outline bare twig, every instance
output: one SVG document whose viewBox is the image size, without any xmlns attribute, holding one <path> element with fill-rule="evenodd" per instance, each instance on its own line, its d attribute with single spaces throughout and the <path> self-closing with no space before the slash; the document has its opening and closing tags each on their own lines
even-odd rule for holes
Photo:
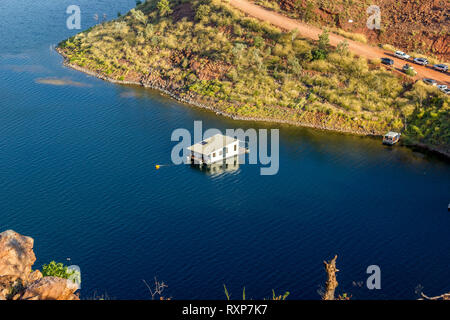
<svg viewBox="0 0 450 320">
<path fill-rule="evenodd" d="M 159 282 L 155 276 L 154 281 L 154 288 L 152 289 L 148 283 L 144 280 L 142 280 L 147 287 L 152 297 L 152 300 L 154 300 L 157 295 L 159 296 L 160 300 L 163 300 L 164 298 L 162 295 L 164 289 L 168 287 L 164 282 Z"/>
<path fill-rule="evenodd" d="M 422 292 L 421 295 L 422 296 L 424 300 L 450 300 L 450 293 L 443 294 L 439 296 L 431 297 L 430 297 L 426 295 Z M 421 300 L 423 299 L 418 299 Z"/>
</svg>

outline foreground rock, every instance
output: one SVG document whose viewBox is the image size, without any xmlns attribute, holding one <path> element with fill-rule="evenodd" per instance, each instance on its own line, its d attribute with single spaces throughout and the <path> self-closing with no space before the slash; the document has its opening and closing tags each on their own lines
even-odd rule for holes
<svg viewBox="0 0 450 320">
<path fill-rule="evenodd" d="M 26 281 L 31 272 L 31 268 L 36 260 L 33 250 L 34 240 L 29 237 L 23 236 L 11 230 L 10 230 L 0 233 L 0 277 L 9 277 L 13 280 L 20 278 Z"/>
<path fill-rule="evenodd" d="M 75 292 L 78 288 L 65 279 L 54 277 L 43 277 L 40 271 L 32 271 L 32 266 L 36 260 L 36 258 L 33 250 L 34 240 L 29 237 L 21 235 L 11 230 L 0 233 L 0 300 L 17 300 L 21 299 L 32 300 L 79 300 Z"/>
<path fill-rule="evenodd" d="M 26 288 L 24 293 L 21 299 L 24 300 L 79 300 L 78 296 L 74 294 L 74 291 L 78 289 L 74 286 L 70 286 L 70 282 L 65 279 L 60 278 L 56 277 L 44 277 L 32 283 Z"/>
</svg>

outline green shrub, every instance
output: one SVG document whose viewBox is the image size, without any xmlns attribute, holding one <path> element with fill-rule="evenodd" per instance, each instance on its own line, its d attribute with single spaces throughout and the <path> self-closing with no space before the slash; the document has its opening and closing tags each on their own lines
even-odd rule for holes
<svg viewBox="0 0 450 320">
<path fill-rule="evenodd" d="M 321 49 L 317 49 L 312 51 L 312 60 L 321 60 L 326 59 L 327 55 L 327 51 Z"/>
<path fill-rule="evenodd" d="M 170 4 L 168 0 L 160 0 L 157 5 L 158 11 L 159 11 L 159 15 L 162 17 L 166 16 L 172 13 L 173 12 L 170 6 Z"/>
<path fill-rule="evenodd" d="M 329 33 L 327 29 L 325 29 L 319 37 L 318 46 L 319 50 L 326 52 L 328 51 L 330 43 L 329 37 Z"/>
<path fill-rule="evenodd" d="M 405 73 L 409 76 L 414 77 L 417 73 L 414 69 L 410 68 L 406 69 Z"/>
<path fill-rule="evenodd" d="M 69 271 L 67 266 L 65 266 L 61 263 L 56 263 L 55 261 L 51 261 L 49 264 L 43 265 L 42 270 L 42 274 L 44 277 L 48 276 L 52 276 L 67 279 L 74 273 Z"/>
<path fill-rule="evenodd" d="M 197 8 L 195 18 L 196 20 L 200 21 L 209 16 L 211 11 L 210 8 L 210 6 L 203 4 Z"/>
</svg>

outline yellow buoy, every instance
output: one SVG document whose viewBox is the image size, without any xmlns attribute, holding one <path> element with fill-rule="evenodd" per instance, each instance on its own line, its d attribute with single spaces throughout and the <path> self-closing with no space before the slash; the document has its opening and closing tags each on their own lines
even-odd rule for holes
<svg viewBox="0 0 450 320">
<path fill-rule="evenodd" d="M 160 168 L 160 165 L 156 165 L 155 168 L 157 170 L 161 169 Z"/>
</svg>

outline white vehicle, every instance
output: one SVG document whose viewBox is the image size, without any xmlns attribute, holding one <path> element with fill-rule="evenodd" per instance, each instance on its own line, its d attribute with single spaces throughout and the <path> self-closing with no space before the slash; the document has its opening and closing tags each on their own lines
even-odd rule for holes
<svg viewBox="0 0 450 320">
<path fill-rule="evenodd" d="M 392 145 L 393 145 L 399 141 L 401 134 L 396 132 L 388 132 L 383 138 L 383 144 Z"/>
<path fill-rule="evenodd" d="M 428 64 L 428 60 L 425 58 L 415 58 L 413 61 L 417 64 L 422 65 L 424 66 Z"/>
<path fill-rule="evenodd" d="M 447 95 L 450 95 L 450 89 L 448 88 L 441 91 L 443 92 L 443 93 Z"/>
<path fill-rule="evenodd" d="M 447 85 L 437 85 L 437 88 L 443 92 L 448 88 Z"/>
<path fill-rule="evenodd" d="M 401 51 L 397 51 L 393 54 L 397 57 L 401 59 L 405 59 L 406 60 L 410 59 L 410 56 L 407 54 Z"/>
<path fill-rule="evenodd" d="M 426 84 L 434 86 L 437 86 L 437 81 L 433 79 L 425 78 L 423 78 L 422 81 Z"/>
<path fill-rule="evenodd" d="M 447 72 L 448 70 L 448 66 L 443 64 L 437 64 L 433 66 L 434 69 L 441 72 Z"/>
</svg>

